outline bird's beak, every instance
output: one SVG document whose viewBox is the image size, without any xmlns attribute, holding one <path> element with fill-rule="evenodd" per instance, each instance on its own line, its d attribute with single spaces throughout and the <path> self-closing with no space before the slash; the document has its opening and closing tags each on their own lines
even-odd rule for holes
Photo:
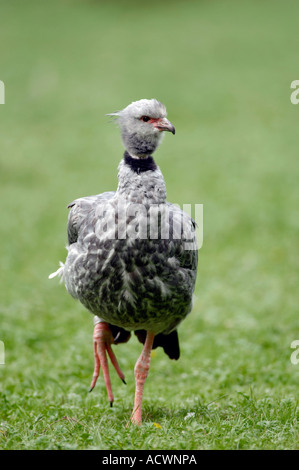
<svg viewBox="0 0 299 470">
<path fill-rule="evenodd" d="M 172 133 L 173 134 L 175 134 L 175 129 L 173 125 L 168 119 L 164 118 L 160 118 L 155 121 L 154 126 L 160 131 L 168 131 Z"/>
</svg>

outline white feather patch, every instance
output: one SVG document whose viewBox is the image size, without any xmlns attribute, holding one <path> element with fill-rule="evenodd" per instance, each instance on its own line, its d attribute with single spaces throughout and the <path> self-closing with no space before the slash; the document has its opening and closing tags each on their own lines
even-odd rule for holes
<svg viewBox="0 0 299 470">
<path fill-rule="evenodd" d="M 64 269 L 64 262 L 63 264 L 60 260 L 59 265 L 60 263 L 60 268 L 55 272 L 50 274 L 48 277 L 48 279 L 51 279 L 57 276 L 59 276 L 61 278 L 60 281 L 61 283 L 63 279 Z"/>
</svg>

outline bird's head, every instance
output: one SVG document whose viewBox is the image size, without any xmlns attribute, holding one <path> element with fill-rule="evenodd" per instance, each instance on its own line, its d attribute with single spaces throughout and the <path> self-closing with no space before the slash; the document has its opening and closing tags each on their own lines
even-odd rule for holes
<svg viewBox="0 0 299 470">
<path fill-rule="evenodd" d="M 166 109 L 163 104 L 155 99 L 143 99 L 138 101 L 133 102 L 121 111 L 109 114 L 111 116 L 115 116 L 120 127 L 123 143 L 126 149 L 131 156 L 137 158 L 145 158 L 153 153 L 161 142 L 164 130 L 175 134 L 175 128 L 166 117 Z"/>
</svg>

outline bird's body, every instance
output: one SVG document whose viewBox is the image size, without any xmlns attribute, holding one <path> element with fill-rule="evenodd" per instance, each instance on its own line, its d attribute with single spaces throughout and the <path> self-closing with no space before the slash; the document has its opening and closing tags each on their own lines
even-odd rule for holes
<svg viewBox="0 0 299 470">
<path fill-rule="evenodd" d="M 145 346 L 145 350 L 150 351 L 151 347 L 162 346 L 169 357 L 177 359 L 179 355 L 178 341 L 176 328 L 191 310 L 197 267 L 197 256 L 194 221 L 178 207 L 166 202 L 166 190 L 163 175 L 151 156 L 159 142 L 162 130 L 171 130 L 174 134 L 174 128 L 166 119 L 165 107 L 155 100 L 142 100 L 135 103 L 135 120 L 142 121 L 142 131 L 134 138 L 134 121 L 128 110 L 134 103 L 118 114 L 124 143 L 127 149 L 119 166 L 118 178 L 119 183 L 116 191 L 78 199 L 69 204 L 68 235 L 68 256 L 61 272 L 68 292 L 95 315 L 95 323 L 109 325 L 114 343 L 127 341 L 133 329 Z M 146 126 L 151 119 L 154 123 L 153 140 L 150 133 L 146 137 Z M 150 332 L 151 338 L 150 345 L 146 339 L 146 332 Z M 132 421 L 141 422 L 141 410 L 139 417 Z"/>
<path fill-rule="evenodd" d="M 74 297 L 79 299 L 86 308 L 105 321 L 128 330 L 149 329 L 155 333 L 170 333 L 190 311 L 196 271 L 197 251 L 184 251 L 183 241 L 192 239 L 192 219 L 175 206 L 167 203 L 163 177 L 159 169 L 147 170 L 139 173 L 123 160 L 120 166 L 119 176 L 121 189 L 96 196 L 79 199 L 71 203 L 68 226 L 69 238 L 68 256 L 64 268 L 64 279 L 68 292 Z M 164 210 L 165 224 L 170 222 L 169 239 L 151 239 L 147 235 L 151 228 L 155 230 L 157 217 L 154 211 L 150 212 L 155 207 L 160 213 Z M 136 232 L 136 227 L 144 227 L 147 231 L 146 238 L 130 238 L 133 232 L 141 236 L 146 234 Z M 178 233 L 173 234 L 173 224 Z M 184 239 L 180 235 L 185 228 Z M 121 185 L 129 182 L 128 188 Z M 119 238 L 120 234 L 127 238 Z"/>
</svg>

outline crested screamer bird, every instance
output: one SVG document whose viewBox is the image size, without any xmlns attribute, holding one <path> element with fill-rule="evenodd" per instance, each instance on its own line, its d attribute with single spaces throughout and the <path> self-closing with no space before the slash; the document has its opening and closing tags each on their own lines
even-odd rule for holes
<svg viewBox="0 0 299 470">
<path fill-rule="evenodd" d="M 93 389 L 102 368 L 109 401 L 112 407 L 113 399 L 106 352 L 119 376 L 125 382 L 124 376 L 118 364 L 111 345 L 128 341 L 133 330 L 144 347 L 134 369 L 136 389 L 131 421 L 139 426 L 142 422 L 141 406 L 145 381 L 149 371 L 152 348 L 160 346 L 171 359 L 178 359 L 180 354 L 177 327 L 192 309 L 192 297 L 196 279 L 198 255 L 194 220 L 176 205 L 167 202 L 164 178 L 152 155 L 160 143 L 165 131 L 175 134 L 175 128 L 168 119 L 165 106 L 155 99 L 142 99 L 132 103 L 122 110 L 111 114 L 119 125 L 125 152 L 118 169 L 118 186 L 116 191 L 106 192 L 98 195 L 79 198 L 69 204 L 67 260 L 50 277 L 61 276 L 69 293 L 83 304 L 94 316 L 94 373 L 90 389 Z"/>
</svg>

